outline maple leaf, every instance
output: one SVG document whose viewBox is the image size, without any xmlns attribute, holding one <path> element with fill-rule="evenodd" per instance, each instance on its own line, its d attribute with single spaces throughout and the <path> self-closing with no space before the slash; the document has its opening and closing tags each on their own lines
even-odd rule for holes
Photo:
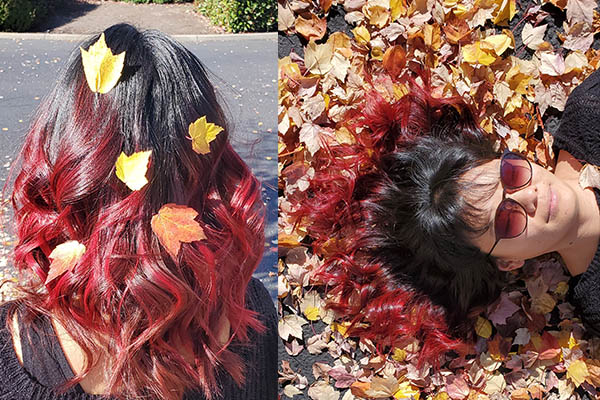
<svg viewBox="0 0 600 400">
<path fill-rule="evenodd" d="M 104 33 L 102 33 L 98 41 L 92 45 L 86 50 L 80 47 L 83 67 L 87 82 L 92 92 L 105 94 L 110 91 L 116 85 L 120 78 L 124 64 L 125 52 L 114 55 L 106 43 Z"/>
<path fill-rule="evenodd" d="M 180 248 L 181 243 L 192 243 L 190 242 L 206 239 L 203 229 L 195 219 L 199 213 L 190 207 L 169 203 L 161 207 L 158 213 L 153 216 L 151 220 L 151 226 L 153 231 L 157 236 L 160 242 L 174 259 L 177 258 Z"/>
<path fill-rule="evenodd" d="M 566 8 L 567 20 L 569 23 L 576 22 L 584 22 L 592 26 L 594 14 L 594 10 L 597 6 L 596 1 L 592 0 L 568 0 Z"/>
<path fill-rule="evenodd" d="M 333 368 L 328 371 L 328 375 L 336 380 L 335 387 L 338 388 L 347 388 L 351 386 L 355 381 L 356 383 L 357 378 L 351 374 L 347 372 L 345 368 L 340 366 L 340 367 Z"/>
<path fill-rule="evenodd" d="M 369 397 L 376 398 L 388 398 L 393 396 L 398 391 L 399 387 L 399 383 L 397 379 L 393 377 L 387 377 L 383 378 L 376 376 L 371 381 L 370 388 L 366 392 Z"/>
<path fill-rule="evenodd" d="M 396 399 L 410 399 L 419 400 L 421 392 L 420 392 L 419 388 L 415 386 L 408 381 L 404 381 L 399 384 L 398 390 L 394 393 L 393 397 Z"/>
<path fill-rule="evenodd" d="M 300 141 L 305 143 L 310 154 L 313 155 L 321 148 L 320 136 L 321 126 L 308 122 L 303 124 L 299 134 Z"/>
<path fill-rule="evenodd" d="M 465 398 L 469 395 L 470 390 L 468 385 L 466 381 L 462 377 L 458 376 L 448 376 L 446 386 L 446 391 L 450 397 L 455 400 L 461 400 Z"/>
<path fill-rule="evenodd" d="M 600 173 L 597 167 L 593 165 L 589 164 L 585 164 L 581 170 L 580 169 L 579 182 L 580 186 L 585 189 L 589 187 L 594 188 L 600 188 Z"/>
<path fill-rule="evenodd" d="M 152 150 L 147 151 L 136 152 L 129 156 L 122 152 L 119 156 L 115 164 L 116 172 L 116 176 L 132 190 L 138 190 L 148 183 L 146 176 L 149 161 Z"/>
<path fill-rule="evenodd" d="M 327 43 L 318 45 L 314 41 L 310 41 L 306 47 L 305 52 L 305 63 L 306 67 L 311 73 L 319 75 L 324 75 L 332 69 L 333 48 L 332 44 L 328 41 Z"/>
<path fill-rule="evenodd" d="M 71 271 L 86 251 L 86 246 L 75 240 L 70 240 L 59 245 L 50 253 L 49 258 L 51 262 L 49 269 L 49 273 L 45 282 L 47 284 L 67 271 Z"/>
<path fill-rule="evenodd" d="M 290 340 L 290 337 L 302 339 L 302 326 L 308 323 L 306 320 L 294 314 L 291 314 L 279 319 L 278 325 L 278 329 L 280 337 L 286 341 Z"/>
<path fill-rule="evenodd" d="M 533 50 L 537 50 L 544 42 L 544 37 L 548 24 L 537 26 L 539 27 L 533 27 L 530 23 L 526 23 L 522 31 L 522 40 L 525 45 Z"/>
<path fill-rule="evenodd" d="M 304 297 L 300 305 L 300 309 L 304 314 L 308 320 L 313 321 L 317 321 L 320 317 L 320 309 L 322 305 L 322 301 L 320 297 L 316 291 L 310 291 L 304 295 Z"/>
<path fill-rule="evenodd" d="M 520 308 L 513 303 L 505 292 L 502 292 L 500 302 L 495 306 L 493 310 L 488 316 L 489 320 L 490 320 L 496 325 L 501 325 L 506 324 L 506 319 L 511 316 L 520 309 Z"/>
<path fill-rule="evenodd" d="M 563 74 L 565 70 L 565 65 L 564 60 L 561 54 L 553 54 L 549 52 L 542 53 L 540 58 L 541 64 L 539 71 L 550 76 L 559 76 Z"/>
<path fill-rule="evenodd" d="M 514 47 L 513 40 L 511 37 L 505 34 L 499 34 L 486 37 L 485 39 L 481 41 L 481 48 L 487 50 L 493 50 L 496 55 L 499 56 L 503 54 L 506 50 L 506 49 Z"/>
<path fill-rule="evenodd" d="M 590 375 L 588 371 L 586 363 L 582 360 L 577 360 L 570 363 L 567 369 L 567 376 L 576 386 L 580 386 Z"/>
<path fill-rule="evenodd" d="M 295 20 L 293 14 L 293 13 L 287 5 L 287 4 L 283 5 L 278 2 L 278 31 L 287 31 L 294 27 Z"/>
<path fill-rule="evenodd" d="M 352 32 L 354 35 L 357 42 L 361 44 L 366 45 L 370 40 L 370 35 L 369 31 L 365 27 L 361 25 L 353 29 Z"/>
<path fill-rule="evenodd" d="M 338 400 L 340 393 L 323 381 L 319 381 L 309 388 L 308 393 L 309 397 L 314 400 Z"/>
<path fill-rule="evenodd" d="M 391 22 L 395 21 L 398 17 L 406 14 L 407 10 L 405 3 L 403 0 L 390 0 L 390 18 Z"/>
<path fill-rule="evenodd" d="M 572 71 L 579 73 L 583 70 L 589 65 L 587 57 L 582 53 L 578 51 L 574 51 L 569 54 L 565 59 L 565 73 L 568 73 Z"/>
<path fill-rule="evenodd" d="M 369 1 L 363 8 L 363 13 L 369 19 L 369 24 L 382 28 L 386 25 L 390 16 L 390 13 L 386 6 L 387 2 Z"/>
<path fill-rule="evenodd" d="M 344 82 L 348 71 L 351 65 L 349 60 L 339 51 L 335 51 L 333 55 L 332 62 L 331 61 L 332 66 L 331 73 L 338 79 L 342 82 Z"/>
<path fill-rule="evenodd" d="M 495 2 L 500 6 L 493 22 L 498 25 L 505 24 L 508 19 L 509 22 L 513 18 L 516 13 L 516 0 L 499 0 Z"/>
<path fill-rule="evenodd" d="M 506 387 L 506 382 L 504 376 L 501 374 L 497 373 L 487 378 L 485 387 L 484 389 L 485 393 L 490 394 L 502 393 Z"/>
<path fill-rule="evenodd" d="M 497 58 L 481 47 L 480 41 L 475 43 L 466 45 L 462 47 L 462 53 L 464 61 L 471 64 L 479 63 L 483 65 L 489 65 L 493 63 Z"/>
<path fill-rule="evenodd" d="M 297 17 L 295 21 L 295 27 L 296 31 L 304 37 L 308 41 L 321 39 L 325 34 L 327 26 L 325 19 L 319 19 L 315 14 L 310 14 L 310 19 L 306 19 L 300 16 Z"/>
<path fill-rule="evenodd" d="M 188 129 L 190 137 L 192 140 L 192 148 L 196 153 L 204 155 L 210 153 L 210 142 L 212 142 L 223 129 L 223 128 L 213 123 L 207 122 L 206 116 L 199 118 L 194 122 L 190 124 Z"/>
</svg>

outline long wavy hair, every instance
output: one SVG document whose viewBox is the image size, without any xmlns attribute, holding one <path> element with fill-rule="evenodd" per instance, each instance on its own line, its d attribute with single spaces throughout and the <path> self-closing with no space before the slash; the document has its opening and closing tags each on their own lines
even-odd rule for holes
<svg viewBox="0 0 600 400">
<path fill-rule="evenodd" d="M 490 259 L 472 244 L 472 238 L 488 229 L 484 216 L 473 200 L 490 198 L 498 185 L 465 181 L 463 177 L 468 170 L 498 157 L 491 140 L 478 124 L 473 109 L 459 97 L 439 98 L 432 97 L 427 74 L 421 73 L 422 85 L 409 78 L 409 93 L 398 99 L 390 99 L 374 90 L 369 93 L 359 109 L 348 117 L 348 128 L 353 133 L 354 143 L 322 145 L 307 198 L 298 206 L 295 217 L 305 221 L 313 250 L 324 258 L 324 264 L 315 277 L 328 285 L 334 300 L 329 305 L 352 324 L 348 334 L 374 339 L 383 349 L 403 345 L 417 337 L 421 343 L 419 363 L 440 364 L 442 354 L 450 350 L 468 351 L 475 316 L 498 297 L 506 279 Z"/>
<path fill-rule="evenodd" d="M 248 329 L 263 330 L 255 314 L 245 308 L 245 289 L 262 256 L 264 237 L 264 206 L 261 199 L 259 182 L 230 145 L 228 122 L 202 63 L 189 50 L 157 30 L 140 31 L 124 23 L 104 30 L 106 41 L 114 53 L 126 52 L 124 71 L 117 85 L 108 94 L 93 94 L 86 82 L 79 47 L 72 52 L 58 82 L 36 111 L 20 155 L 21 164 L 12 196 L 18 240 L 14 252 L 15 266 L 29 278 L 21 284 L 24 295 L 19 301 L 27 311 L 21 323 L 27 324 L 41 314 L 59 319 L 87 355 L 84 371 L 66 384 L 64 390 L 82 381 L 104 351 L 112 361 L 107 372 L 109 394 L 123 398 L 180 399 L 187 389 L 200 389 L 208 399 L 219 392 L 216 377 L 222 369 L 242 384 L 244 367 L 239 357 L 227 349 L 232 339 L 246 341 Z M 166 202 L 195 208 L 207 240 L 183 243 L 177 260 L 170 256 L 151 229 L 151 219 Z M 115 175 L 115 163 L 121 151 L 127 154 L 150 149 L 152 154 L 147 176 L 150 182 L 139 191 L 130 191 Z M 78 240 L 88 249 L 73 270 L 45 284 L 50 264 L 49 253 L 66 240 Z M 202 155 L 193 152 L 187 126 L 201 116 L 225 129 L 210 145 L 210 154 Z M 224 314 L 231 322 L 231 340 L 223 346 L 218 339 L 219 320 Z M 85 49 L 100 38 L 96 34 L 81 45 Z M 17 309 L 17 303 L 9 314 L 9 322 Z"/>
</svg>

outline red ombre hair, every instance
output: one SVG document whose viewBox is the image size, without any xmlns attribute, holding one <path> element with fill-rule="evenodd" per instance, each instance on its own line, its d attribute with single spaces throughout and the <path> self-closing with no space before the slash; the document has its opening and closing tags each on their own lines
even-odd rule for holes
<svg viewBox="0 0 600 400">
<path fill-rule="evenodd" d="M 190 51 L 157 30 L 140 32 L 130 25 L 118 24 L 104 31 L 107 43 L 114 53 L 126 52 L 124 71 L 118 84 L 107 94 L 92 93 L 86 82 L 79 47 L 71 55 L 57 85 L 39 106 L 20 154 L 21 165 L 12 194 L 18 241 L 14 251 L 15 266 L 29 279 L 21 285 L 25 295 L 20 301 L 27 311 L 22 325 L 41 314 L 59 319 L 87 355 L 85 371 L 66 384 L 65 389 L 78 383 L 89 371 L 103 351 L 110 355 L 109 392 L 113 397 L 136 398 L 181 399 L 185 390 L 200 389 L 209 400 L 219 391 L 215 377 L 222 368 L 241 384 L 245 367 L 228 346 L 231 340 L 247 341 L 248 329 L 263 330 L 254 313 L 245 308 L 245 290 L 263 254 L 264 207 L 260 193 L 260 184 L 229 143 L 227 121 L 202 64 Z M 183 244 L 176 260 L 171 257 L 151 229 L 150 219 L 167 202 L 194 208 L 207 239 Z M 147 176 L 149 183 L 137 191 L 130 191 L 115 175 L 115 163 L 121 151 L 127 154 L 145 150 L 153 150 Z M 73 270 L 45 284 L 50 264 L 48 256 L 56 246 L 68 240 L 78 240 L 88 248 Z M 203 156 L 194 152 L 188 136 L 188 125 L 205 114 L 208 121 L 225 128 L 210 145 L 211 152 Z M 231 324 L 231 339 L 225 346 L 216 338 L 220 316 L 225 315 Z M 87 48 L 100 37 L 95 35 L 81 46 Z M 11 321 L 17 306 L 6 321 Z"/>
<path fill-rule="evenodd" d="M 440 99 L 432 96 L 427 73 L 421 72 L 422 85 L 409 77 L 409 93 L 398 99 L 389 99 L 374 89 L 368 93 L 360 108 L 349 116 L 347 126 L 354 136 L 354 144 L 323 144 L 319 154 L 312 160 L 315 171 L 308 194 L 299 204 L 294 216 L 306 226 L 313 251 L 325 261 L 313 278 L 325 284 L 334 299 L 328 305 L 351 324 L 347 334 L 373 340 L 381 351 L 389 351 L 396 347 L 402 348 L 416 338 L 421 344 L 418 356 L 419 367 L 425 362 L 440 367 L 447 351 L 467 352 L 471 347 L 473 318 L 498 296 L 502 280 L 500 273 L 466 238 L 466 233 L 479 232 L 479 228 L 467 224 L 477 220 L 477 211 L 464 202 L 453 184 L 462 189 L 460 178 L 467 169 L 496 157 L 486 133 L 479 127 L 474 110 L 458 97 Z M 446 227 L 442 216 L 438 227 L 431 215 L 438 216 L 447 212 L 457 218 L 457 226 Z M 454 239 L 459 249 L 451 255 Z"/>
</svg>

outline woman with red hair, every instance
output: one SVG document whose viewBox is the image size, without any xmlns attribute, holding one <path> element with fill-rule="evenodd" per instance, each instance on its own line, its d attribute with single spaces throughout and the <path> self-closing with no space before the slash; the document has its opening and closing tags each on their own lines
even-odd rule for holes
<svg viewBox="0 0 600 400">
<path fill-rule="evenodd" d="M 201 62 L 188 50 L 159 31 L 139 31 L 130 25 L 116 24 L 88 40 L 72 53 L 56 86 L 39 106 L 23 145 L 12 200 L 15 212 L 17 242 L 14 252 L 15 267 L 21 272 L 22 298 L 0 306 L 0 319 L 5 329 L 0 330 L 0 398 L 11 399 L 258 399 L 276 399 L 276 350 L 275 311 L 269 293 L 252 275 L 261 258 L 264 246 L 264 210 L 259 183 L 229 143 L 227 121 Z"/>
<path fill-rule="evenodd" d="M 401 347 L 416 337 L 421 343 L 419 361 L 439 366 L 447 350 L 466 350 L 465 344 L 473 338 L 473 324 L 478 314 L 497 299 L 508 279 L 505 272 L 523 266 L 524 260 L 557 251 L 572 277 L 569 297 L 589 332 L 600 333 L 600 236 L 599 189 L 579 185 L 579 173 L 585 163 L 600 165 L 599 101 L 600 97 L 600 72 L 595 72 L 570 94 L 558 131 L 554 135 L 556 167 L 553 173 L 516 152 L 498 152 L 486 132 L 482 130 L 472 109 L 460 98 L 434 98 L 431 93 L 426 72 L 421 75 L 422 85 L 411 82 L 411 91 L 400 99 L 390 100 L 375 92 L 365 99 L 363 107 L 352 117 L 355 143 L 329 146 L 313 164 L 316 170 L 309 195 L 296 212 L 297 218 L 304 218 L 314 251 L 324 257 L 325 264 L 317 276 L 327 287 L 334 300 L 330 306 L 352 323 L 347 334 L 372 339 L 382 348 Z"/>
</svg>

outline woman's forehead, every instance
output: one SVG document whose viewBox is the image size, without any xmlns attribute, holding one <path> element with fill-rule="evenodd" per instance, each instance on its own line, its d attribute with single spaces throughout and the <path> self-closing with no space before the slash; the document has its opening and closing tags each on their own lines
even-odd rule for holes
<svg viewBox="0 0 600 400">
<path fill-rule="evenodd" d="M 495 159 L 473 168 L 466 172 L 463 176 L 464 181 L 466 185 L 461 195 L 465 203 L 465 209 L 468 221 L 470 226 L 480 232 L 477 235 L 479 241 L 484 241 L 492 239 L 493 233 L 492 227 L 495 213 L 495 206 L 501 201 L 502 195 L 501 193 L 502 189 L 499 178 L 499 160 Z"/>
</svg>

